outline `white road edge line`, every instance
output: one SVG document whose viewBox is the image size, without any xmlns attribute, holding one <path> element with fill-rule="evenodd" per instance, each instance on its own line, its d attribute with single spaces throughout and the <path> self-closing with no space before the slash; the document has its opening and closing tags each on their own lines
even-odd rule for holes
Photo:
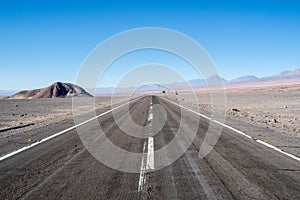
<svg viewBox="0 0 300 200">
<path fill-rule="evenodd" d="M 104 112 L 94 117 L 83 122 L 66 129 L 59 132 L 48 137 L 42 139 L 38 141 L 27 146 L 21 148 L 17 150 L 7 154 L 1 157 L 0 158 L 0 162 L 19 153 L 20 153 L 33 147 L 45 142 L 49 140 L 65 133 L 76 128 L 85 124 L 89 122 L 107 114 L 128 104 L 128 103 L 132 103 L 138 100 L 143 97 L 141 97 L 129 102 L 127 102 L 114 108 Z"/>
<path fill-rule="evenodd" d="M 206 119 L 211 120 L 216 123 L 233 131 L 250 139 L 252 139 L 257 142 L 278 152 L 289 157 L 294 159 L 298 161 L 300 161 L 300 157 L 298 157 L 292 154 L 286 152 L 281 149 L 278 148 L 272 145 L 257 139 L 237 129 L 225 124 L 218 121 L 214 120 L 211 118 L 207 116 L 192 110 L 176 103 L 170 100 L 163 97 L 160 97 L 163 99 L 169 102 L 182 108 L 200 116 Z"/>
</svg>

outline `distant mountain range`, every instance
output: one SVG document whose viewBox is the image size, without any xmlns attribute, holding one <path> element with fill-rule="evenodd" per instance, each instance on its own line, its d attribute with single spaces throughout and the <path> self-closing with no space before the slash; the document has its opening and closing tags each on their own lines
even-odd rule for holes
<svg viewBox="0 0 300 200">
<path fill-rule="evenodd" d="M 300 69 L 295 69 L 297 70 L 289 71 L 284 71 L 278 74 L 273 75 L 260 78 L 253 75 L 248 75 L 235 78 L 231 80 L 227 80 L 221 77 L 218 79 L 220 80 L 224 83 L 222 84 L 235 84 L 251 82 L 273 81 L 291 80 L 294 79 L 300 79 Z M 217 83 L 220 81 L 215 81 L 216 78 L 219 78 L 217 77 L 211 77 L 207 79 L 194 79 L 189 81 L 189 82 L 191 85 L 192 86 L 205 86 L 207 81 L 208 84 L 209 83 Z"/>
<path fill-rule="evenodd" d="M 295 79 L 299 79 L 300 81 L 300 69 L 295 69 L 297 70 L 289 71 L 284 71 L 278 74 L 277 74 L 270 76 L 260 78 L 253 75 L 248 75 L 235 78 L 231 80 L 226 80 L 225 78 L 216 76 L 212 76 L 206 79 L 197 79 L 189 80 L 189 84 L 193 87 L 209 85 L 217 85 L 221 83 L 225 84 L 236 84 L 253 82 L 272 81 L 290 80 Z M 177 88 L 183 85 L 183 82 L 182 84 L 178 83 L 175 83 L 167 85 L 171 88 Z"/>
<path fill-rule="evenodd" d="M 57 82 L 46 88 L 39 89 L 35 90 L 25 91 L 20 92 L 14 95 L 17 91 L 10 91 L 0 90 L 0 96 L 6 96 L 13 95 L 8 98 L 23 98 L 23 96 L 27 98 L 46 98 L 61 97 L 84 96 L 92 96 L 79 86 L 69 83 L 65 83 Z M 278 74 L 273 75 L 260 78 L 252 75 L 248 75 L 235 78 L 231 80 L 227 80 L 222 77 L 212 76 L 206 79 L 192 79 L 187 82 L 193 87 L 197 87 L 204 86 L 208 83 L 210 85 L 214 85 L 222 83 L 226 85 L 227 84 L 236 84 L 256 82 L 279 81 L 296 79 L 300 79 L 300 68 L 292 71 L 284 71 Z M 143 86 L 138 89 L 139 92 L 162 90 L 166 90 L 167 88 L 174 89 L 178 89 L 186 87 L 187 85 L 186 83 L 179 82 L 162 85 L 158 84 L 152 84 Z M 113 94 L 114 88 L 112 87 L 101 87 L 103 88 L 89 89 L 89 91 L 95 91 L 96 94 Z M 121 93 L 125 93 L 134 89 L 133 87 L 128 87 L 126 88 L 119 88 L 114 92 Z"/>
<path fill-rule="evenodd" d="M 27 90 L 19 92 L 10 96 L 4 97 L 7 99 L 27 99 L 46 98 L 55 98 L 76 97 L 89 97 L 93 96 L 91 95 L 82 88 L 81 87 L 74 84 L 68 83 L 56 82 L 51 85 L 45 88 L 38 89 L 32 90 Z"/>
<path fill-rule="evenodd" d="M 273 81 L 280 80 L 295 79 L 299 79 L 300 77 L 300 69 L 295 69 L 297 70 L 289 71 L 284 71 L 278 74 L 272 75 L 273 76 L 264 77 L 259 80 L 263 81 L 271 81 L 269 80 Z"/>
<path fill-rule="evenodd" d="M 250 82 L 257 81 L 259 78 L 255 76 L 251 75 L 246 75 L 248 76 L 243 76 L 233 79 L 228 82 L 233 83 L 247 82 Z"/>
<path fill-rule="evenodd" d="M 249 83 L 253 82 L 274 81 L 288 80 L 295 79 L 299 79 L 300 81 L 300 69 L 295 69 L 297 70 L 290 71 L 286 71 L 270 76 L 260 78 L 253 75 L 249 75 L 243 76 L 229 80 L 224 79 L 226 78 L 216 76 L 212 76 L 206 79 L 193 79 L 188 81 L 188 85 L 189 84 L 193 87 L 199 87 L 207 85 L 205 84 L 213 85 L 217 85 L 221 83 L 225 84 L 234 84 Z M 165 84 L 164 86 L 162 85 L 156 84 L 152 84 L 139 88 L 139 92 L 147 91 L 166 90 L 167 88 L 174 89 L 186 88 L 187 87 L 187 83 L 179 82 L 174 82 L 176 83 Z M 112 93 L 114 89 L 112 88 L 97 88 L 96 90 L 96 94 L 110 94 Z M 124 92 L 129 91 L 133 88 L 121 88 L 117 91 L 121 93 Z"/>
<path fill-rule="evenodd" d="M 220 83 L 224 83 L 228 82 L 227 80 L 221 77 L 217 76 L 210 76 L 209 78 L 205 79 L 195 79 L 189 80 L 189 84 L 192 86 L 203 86 L 207 84 L 215 85 Z"/>
</svg>

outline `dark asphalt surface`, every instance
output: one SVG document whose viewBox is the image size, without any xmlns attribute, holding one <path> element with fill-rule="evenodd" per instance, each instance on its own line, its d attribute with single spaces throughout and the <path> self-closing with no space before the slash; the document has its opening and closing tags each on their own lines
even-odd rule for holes
<svg viewBox="0 0 300 200">
<path fill-rule="evenodd" d="M 127 173 L 112 169 L 95 159 L 83 145 L 76 131 L 72 130 L 64 134 L 0 162 L 0 199 L 300 199 L 300 166 L 299 162 L 225 128 L 213 150 L 205 158 L 199 158 L 198 153 L 209 124 L 208 120 L 200 118 L 197 134 L 186 152 L 177 160 L 168 166 L 158 170 L 145 172 L 145 182 L 142 191 L 138 191 L 140 177 L 140 173 Z M 185 122 L 192 127 L 194 122 L 197 118 L 194 114 L 187 111 L 180 111 L 179 107 L 157 97 L 146 96 L 130 104 L 130 113 L 132 118 L 138 125 L 147 126 L 150 103 L 158 104 L 165 108 L 167 116 L 167 120 L 159 133 L 153 136 L 154 140 L 154 151 L 159 150 L 171 142 L 179 128 L 181 116 L 185 116 Z M 130 152 L 142 153 L 147 138 L 138 138 L 128 135 L 121 130 L 115 122 L 111 112 L 97 119 L 106 136 L 117 146 Z M 58 130 L 62 130 L 73 123 L 69 122 L 46 127 L 46 132 L 53 134 Z M 123 108 L 119 108 L 118 113 L 119 119 L 125 126 L 128 119 Z M 155 126 L 159 114 L 159 110 L 153 114 L 153 126 Z M 87 131 L 97 133 L 97 127 L 87 125 Z M 168 160 L 171 155 L 167 151 L 163 156 L 154 158 Z M 141 166 L 141 159 L 132 164 Z M 179 143 L 178 148 L 179 153 L 181 147 Z"/>
</svg>

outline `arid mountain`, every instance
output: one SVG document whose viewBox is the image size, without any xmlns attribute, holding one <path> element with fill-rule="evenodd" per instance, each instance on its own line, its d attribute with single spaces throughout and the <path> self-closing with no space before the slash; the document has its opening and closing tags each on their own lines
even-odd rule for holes
<svg viewBox="0 0 300 200">
<path fill-rule="evenodd" d="M 220 84 L 222 81 L 224 85 L 239 85 L 245 83 L 252 83 L 269 82 L 273 82 L 285 80 L 300 80 L 300 69 L 295 69 L 297 70 L 289 71 L 284 71 L 278 74 L 277 74 L 270 76 L 260 78 L 253 75 L 247 75 L 236 78 L 229 81 L 222 77 L 218 76 L 213 76 L 209 77 L 206 79 L 200 79 L 202 78 L 196 79 L 188 80 L 188 84 L 189 83 L 191 87 L 201 87 L 206 85 L 207 84 L 211 85 L 211 86 Z M 175 90 L 179 89 L 183 89 L 187 87 L 186 83 L 180 82 L 173 82 L 175 83 L 171 83 L 165 84 L 166 87 Z M 96 94 L 112 94 L 114 90 L 114 88 L 104 87 L 100 88 L 96 88 Z M 156 85 L 155 84 L 153 85 L 149 85 L 145 86 L 142 88 L 140 88 L 140 90 L 147 91 L 164 90 L 167 88 L 160 88 Z M 118 88 L 115 92 L 125 93 L 129 91 L 132 91 L 132 88 Z"/>
<path fill-rule="evenodd" d="M 264 81 L 278 80 L 295 79 L 300 79 L 300 69 L 295 69 L 297 70 L 289 71 L 284 71 L 278 74 L 276 74 L 272 76 L 264 77 L 259 80 Z"/>
<path fill-rule="evenodd" d="M 13 99 L 44 98 L 67 97 L 78 96 L 92 96 L 82 88 L 76 85 L 69 83 L 65 83 L 57 82 L 46 88 L 39 89 L 27 91 L 22 91 L 11 96 L 16 91 L 0 90 L 0 96 L 9 96 L 5 98 Z M 206 79 L 196 79 L 188 80 L 188 83 L 193 87 L 205 86 L 208 82 L 211 85 L 218 85 L 217 83 L 223 82 L 223 84 L 237 84 L 248 83 L 272 82 L 289 80 L 293 80 L 300 81 L 300 68 L 292 71 L 284 71 L 280 73 L 270 76 L 263 77 L 261 78 L 250 75 L 242 76 L 228 81 L 222 77 L 212 76 Z M 95 94 L 112 94 L 115 89 L 112 87 L 103 87 L 99 88 L 90 88 L 91 90 L 95 90 Z M 171 83 L 165 84 L 166 87 L 175 90 L 179 89 L 186 88 L 186 83 L 178 82 Z M 158 87 L 155 85 L 152 85 L 145 87 L 139 89 L 145 91 L 148 90 L 158 90 Z M 125 88 L 119 88 L 114 92 L 124 93 L 132 91 L 132 88 Z"/>
<path fill-rule="evenodd" d="M 257 81 L 259 78 L 255 76 L 251 75 L 245 75 L 247 76 L 243 76 L 230 80 L 231 83 L 235 83 L 246 82 L 250 82 Z"/>
<path fill-rule="evenodd" d="M 6 99 L 23 99 L 42 98 L 55 98 L 76 97 L 92 97 L 92 95 L 91 95 L 82 88 L 81 87 L 74 84 L 68 83 L 56 82 L 54 83 L 48 87 L 39 89 L 23 91 L 17 93 L 11 96 L 6 97 Z"/>
<path fill-rule="evenodd" d="M 204 86 L 208 84 L 212 86 L 213 85 L 219 85 L 221 83 L 227 83 L 228 81 L 222 77 L 214 75 L 212 76 L 211 76 L 206 79 L 195 79 L 189 80 L 189 84 L 192 86 Z"/>
</svg>

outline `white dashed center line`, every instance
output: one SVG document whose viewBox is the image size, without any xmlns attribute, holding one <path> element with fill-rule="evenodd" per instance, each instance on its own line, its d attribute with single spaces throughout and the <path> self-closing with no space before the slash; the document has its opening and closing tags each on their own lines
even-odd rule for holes
<svg viewBox="0 0 300 200">
<path fill-rule="evenodd" d="M 154 138 L 149 136 L 148 139 L 148 145 L 147 142 L 144 142 L 143 153 L 141 164 L 140 175 L 138 187 L 138 192 L 140 192 L 144 190 L 146 185 L 146 179 L 147 181 L 146 175 L 145 173 L 150 170 L 154 170 Z M 149 135 L 151 135 L 152 125 L 153 116 L 153 112 L 152 99 L 151 99 L 149 111 L 148 116 Z M 147 158 L 145 161 L 145 154 L 146 144 L 147 146 Z"/>
<path fill-rule="evenodd" d="M 154 148 L 153 137 L 149 137 L 148 140 L 148 145 L 147 160 L 146 170 L 154 170 Z"/>
<path fill-rule="evenodd" d="M 144 188 L 146 180 L 145 173 L 146 167 L 145 156 L 146 142 L 144 142 L 143 151 L 142 163 L 141 164 L 140 175 L 138 187 L 138 192 L 139 192 L 143 190 L 144 190 Z"/>
</svg>

